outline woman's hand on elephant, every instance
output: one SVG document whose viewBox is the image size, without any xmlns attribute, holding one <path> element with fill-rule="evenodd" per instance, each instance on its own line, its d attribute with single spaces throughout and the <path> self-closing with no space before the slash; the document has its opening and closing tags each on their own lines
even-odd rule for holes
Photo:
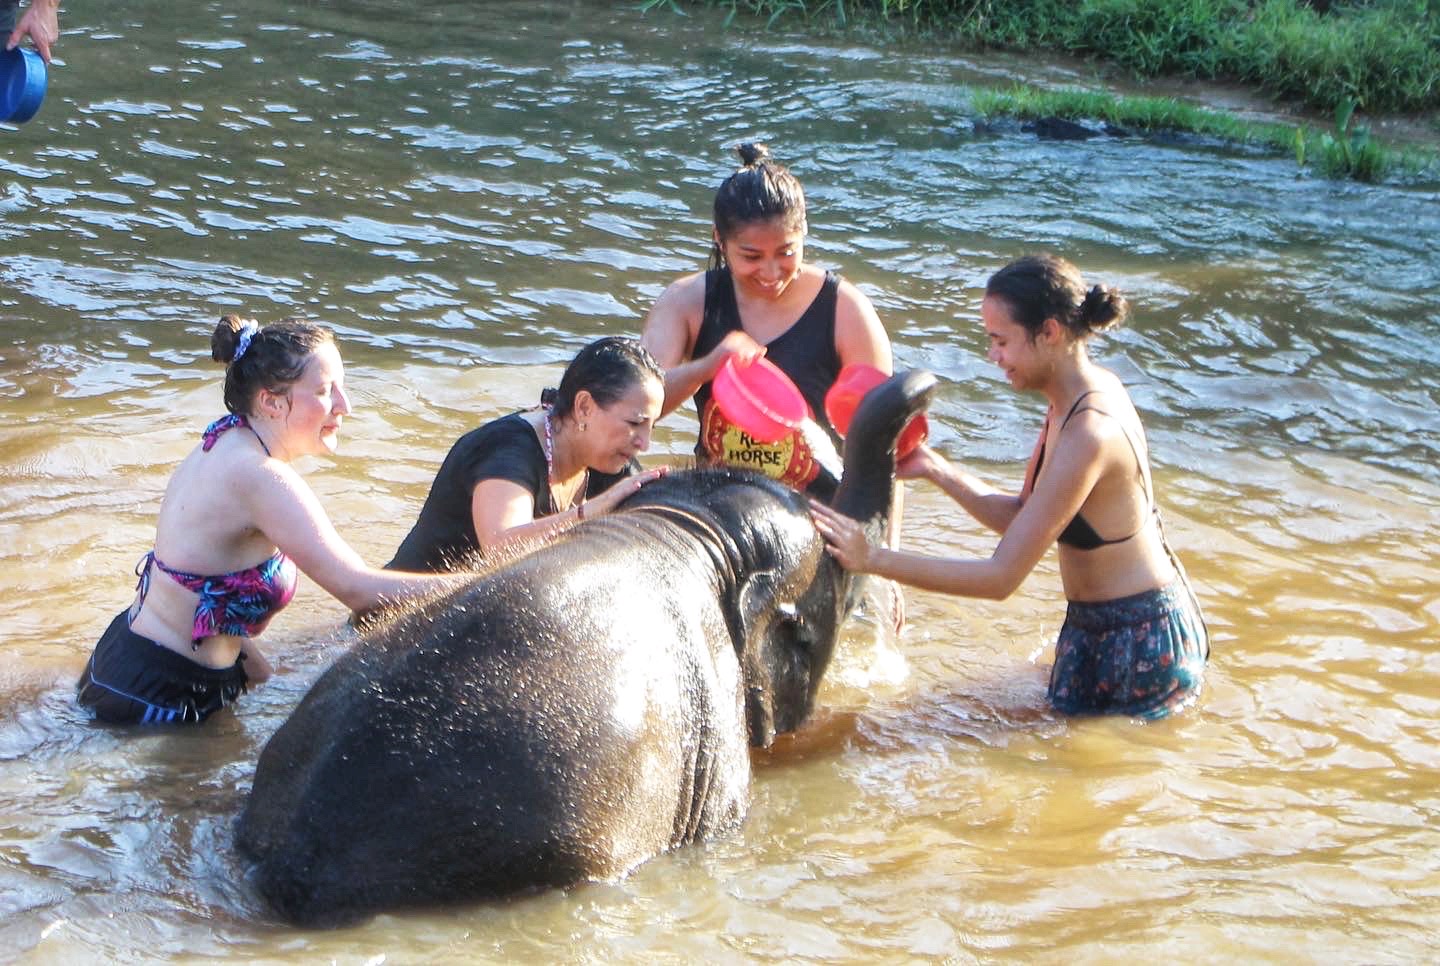
<svg viewBox="0 0 1440 966">
<path fill-rule="evenodd" d="M 620 480 L 601 493 L 583 503 L 583 518 L 588 519 L 609 513 L 623 500 L 637 492 L 646 484 L 666 475 L 669 470 L 669 466 L 659 466 Z"/>
<path fill-rule="evenodd" d="M 857 521 L 813 499 L 809 501 L 812 516 L 817 530 L 827 542 L 827 551 L 846 569 L 855 572 L 868 572 L 871 548 L 862 525 Z"/>
</svg>

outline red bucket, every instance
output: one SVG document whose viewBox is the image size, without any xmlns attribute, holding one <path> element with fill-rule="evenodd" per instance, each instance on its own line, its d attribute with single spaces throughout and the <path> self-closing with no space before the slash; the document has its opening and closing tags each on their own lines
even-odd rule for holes
<svg viewBox="0 0 1440 966">
<path fill-rule="evenodd" d="M 777 442 L 796 429 L 809 414 L 802 394 L 785 373 L 762 356 L 747 365 L 737 367 L 733 356 L 726 359 L 711 382 L 712 394 L 723 412 L 732 422 L 758 441 L 769 443 Z"/>
<path fill-rule="evenodd" d="M 824 404 L 827 417 L 838 433 L 845 436 L 855 412 L 866 394 L 890 377 L 874 366 L 855 362 L 844 367 L 825 397 Z M 928 422 L 924 413 L 919 413 L 908 422 L 897 440 L 896 458 L 903 459 L 928 437 Z"/>
</svg>

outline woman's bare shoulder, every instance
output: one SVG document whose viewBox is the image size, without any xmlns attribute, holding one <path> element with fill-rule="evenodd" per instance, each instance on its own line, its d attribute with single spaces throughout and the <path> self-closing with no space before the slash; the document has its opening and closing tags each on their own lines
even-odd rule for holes
<svg viewBox="0 0 1440 966">
<path fill-rule="evenodd" d="M 669 284 L 662 292 L 656 303 L 656 308 L 665 303 L 672 303 L 678 307 L 692 304 L 703 305 L 706 286 L 706 272 L 700 271 L 682 277 Z"/>
<path fill-rule="evenodd" d="M 661 358 L 662 365 L 672 365 L 679 360 L 670 356 L 682 354 L 698 329 L 704 309 L 705 291 L 705 272 L 697 272 L 674 281 L 664 289 L 649 312 L 643 327 L 642 340 L 650 351 Z"/>
</svg>

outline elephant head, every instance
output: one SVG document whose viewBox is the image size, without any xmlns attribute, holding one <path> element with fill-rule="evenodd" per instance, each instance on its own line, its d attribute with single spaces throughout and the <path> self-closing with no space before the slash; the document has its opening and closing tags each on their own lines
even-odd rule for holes
<svg viewBox="0 0 1440 966">
<path fill-rule="evenodd" d="M 744 678 L 746 719 L 750 744 L 768 748 L 777 734 L 795 730 L 812 712 L 822 677 L 834 652 L 840 626 L 853 608 L 854 578 L 836 564 L 812 526 L 803 496 L 744 471 L 711 471 L 700 477 L 676 477 L 650 484 L 622 504 L 620 508 L 689 515 L 688 527 L 736 580 L 722 594 L 729 629 Z M 846 445 L 842 479 L 834 486 L 834 508 L 867 524 L 875 539 L 885 539 L 893 494 L 897 437 L 911 418 L 928 407 L 938 381 L 927 371 L 895 375 L 867 395 L 854 416 Z"/>
<path fill-rule="evenodd" d="M 652 483 L 621 504 L 618 514 L 632 522 L 653 514 L 682 529 L 703 548 L 719 576 L 717 596 L 743 683 L 745 716 L 750 744 L 769 746 L 777 733 L 795 729 L 811 711 L 819 683 L 832 654 L 846 598 L 846 575 L 826 553 L 811 524 L 804 497 L 784 485 L 747 470 L 714 468 L 670 475 Z"/>
</svg>

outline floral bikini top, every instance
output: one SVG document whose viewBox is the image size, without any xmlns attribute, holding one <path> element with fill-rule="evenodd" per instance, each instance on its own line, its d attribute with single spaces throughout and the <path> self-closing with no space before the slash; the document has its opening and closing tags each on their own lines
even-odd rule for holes
<svg viewBox="0 0 1440 966">
<path fill-rule="evenodd" d="M 297 571 L 293 562 L 281 552 L 250 568 L 215 576 L 197 575 L 174 569 L 159 561 L 152 549 L 137 564 L 136 572 L 139 576 L 137 609 L 142 606 L 148 590 L 152 564 L 187 589 L 199 594 L 192 631 L 192 647 L 197 649 L 204 638 L 220 634 L 252 637 L 261 632 L 272 617 L 292 599 L 297 583 Z M 222 433 L 236 427 L 250 428 L 245 416 L 232 414 L 214 422 L 205 430 L 202 451 L 208 452 Z"/>
</svg>

